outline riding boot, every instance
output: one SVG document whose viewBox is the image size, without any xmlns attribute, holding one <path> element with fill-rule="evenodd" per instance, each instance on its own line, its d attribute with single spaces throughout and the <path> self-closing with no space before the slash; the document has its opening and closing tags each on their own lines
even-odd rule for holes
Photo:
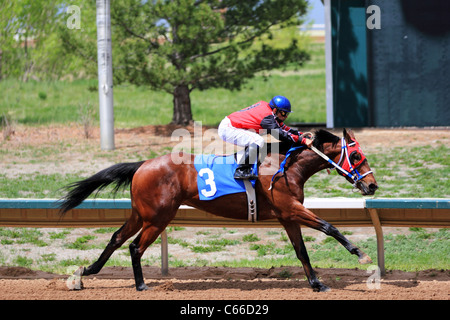
<svg viewBox="0 0 450 320">
<path fill-rule="evenodd" d="M 256 144 L 252 144 L 245 147 L 245 151 L 244 155 L 239 163 L 234 175 L 234 179 L 242 180 L 246 179 L 255 180 L 258 178 L 257 173 L 253 171 L 254 163 L 257 163 L 258 153 L 259 148 Z"/>
</svg>

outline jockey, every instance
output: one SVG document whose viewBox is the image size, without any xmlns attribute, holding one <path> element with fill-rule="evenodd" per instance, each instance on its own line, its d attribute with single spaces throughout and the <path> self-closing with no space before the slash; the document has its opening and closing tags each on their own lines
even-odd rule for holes
<svg viewBox="0 0 450 320">
<path fill-rule="evenodd" d="M 271 133 L 274 129 L 278 134 L 278 138 L 283 141 L 299 142 L 309 147 L 312 145 L 312 140 L 300 137 L 302 133 L 287 126 L 283 123 L 291 112 L 291 105 L 288 99 L 283 96 L 274 96 L 269 103 L 264 101 L 260 101 L 253 105 L 231 114 L 224 118 L 221 122 L 218 128 L 218 135 L 225 141 L 240 146 L 245 147 L 245 155 L 239 163 L 234 176 L 235 179 L 257 179 L 257 173 L 252 172 L 253 163 L 257 163 L 258 148 L 262 148 L 265 142 L 263 138 L 260 134 L 267 133 Z"/>
</svg>

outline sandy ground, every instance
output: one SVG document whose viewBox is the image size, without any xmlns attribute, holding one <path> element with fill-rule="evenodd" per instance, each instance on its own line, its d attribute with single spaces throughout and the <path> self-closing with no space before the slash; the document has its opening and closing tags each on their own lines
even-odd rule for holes
<svg viewBox="0 0 450 320">
<path fill-rule="evenodd" d="M 113 299 L 128 300 L 258 300 L 404 300 L 448 300 L 450 292 L 450 272 L 446 270 L 432 270 L 417 272 L 407 272 L 393 271 L 381 278 L 379 283 L 371 281 L 374 277 L 373 273 L 356 269 L 316 269 L 317 273 L 321 280 L 332 289 L 330 292 L 320 293 L 313 292 L 305 279 L 303 269 L 293 267 L 262 269 L 255 268 L 189 267 L 171 268 L 168 276 L 162 276 L 158 267 L 144 267 L 144 276 L 147 284 L 151 289 L 144 292 L 137 292 L 134 287 L 134 282 L 131 268 L 115 267 L 104 268 L 98 275 L 83 278 L 84 289 L 79 291 L 69 291 L 66 285 L 67 277 L 16 267 L 0 267 L 0 299 L 16 300 L 109 300 Z M 291 272 L 291 277 L 286 280 L 279 275 L 287 271 Z"/>
</svg>

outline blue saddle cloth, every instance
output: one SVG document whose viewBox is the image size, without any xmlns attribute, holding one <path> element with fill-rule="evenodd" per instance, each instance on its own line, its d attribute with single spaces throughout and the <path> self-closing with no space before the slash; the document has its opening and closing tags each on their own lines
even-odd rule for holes
<svg viewBox="0 0 450 320">
<path fill-rule="evenodd" d="M 197 183 L 200 200 L 212 200 L 225 195 L 243 192 L 245 192 L 244 181 L 234 179 L 234 173 L 238 165 L 237 164 L 234 155 L 227 156 L 207 155 L 197 155 L 194 161 L 194 165 L 197 171 Z M 253 188 L 255 184 L 255 180 L 251 180 Z"/>
</svg>

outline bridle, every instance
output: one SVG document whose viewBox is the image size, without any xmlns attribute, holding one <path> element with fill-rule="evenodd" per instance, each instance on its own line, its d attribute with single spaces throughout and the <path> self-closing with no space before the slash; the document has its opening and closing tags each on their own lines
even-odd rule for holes
<svg viewBox="0 0 450 320">
<path fill-rule="evenodd" d="M 343 136 L 341 139 L 341 153 L 339 161 L 336 163 L 323 153 L 315 147 L 311 145 L 311 149 L 328 162 L 335 168 L 340 175 L 349 177 L 353 182 L 353 187 L 357 187 L 357 183 L 373 171 L 371 170 L 361 175 L 357 169 L 362 165 L 366 158 L 359 144 L 356 140 L 352 139 L 352 142 L 348 144 Z M 303 146 L 291 147 L 286 154 L 285 158 L 280 165 L 280 169 L 272 176 L 272 179 L 268 190 L 271 190 L 272 188 L 275 176 L 279 173 L 284 173 L 285 169 L 284 168 L 287 160 L 290 156 L 293 151 L 306 147 L 302 145 Z M 351 163 L 350 158 L 354 152 L 360 153 L 361 159 L 353 167 Z M 314 135 L 308 132 L 303 134 L 302 137 L 309 135 L 312 140 L 314 140 Z"/>
<path fill-rule="evenodd" d="M 356 187 L 358 182 L 366 176 L 373 172 L 371 170 L 361 175 L 357 169 L 362 165 L 366 158 L 360 147 L 358 142 L 352 138 L 352 142 L 348 144 L 343 136 L 341 139 L 341 153 L 339 161 L 336 163 L 323 153 L 319 150 L 313 146 L 311 146 L 311 149 L 328 162 L 335 168 L 340 175 L 349 177 L 353 182 L 353 186 Z M 351 155 L 355 152 L 357 152 L 361 155 L 361 159 L 353 166 L 350 160 Z"/>
</svg>

